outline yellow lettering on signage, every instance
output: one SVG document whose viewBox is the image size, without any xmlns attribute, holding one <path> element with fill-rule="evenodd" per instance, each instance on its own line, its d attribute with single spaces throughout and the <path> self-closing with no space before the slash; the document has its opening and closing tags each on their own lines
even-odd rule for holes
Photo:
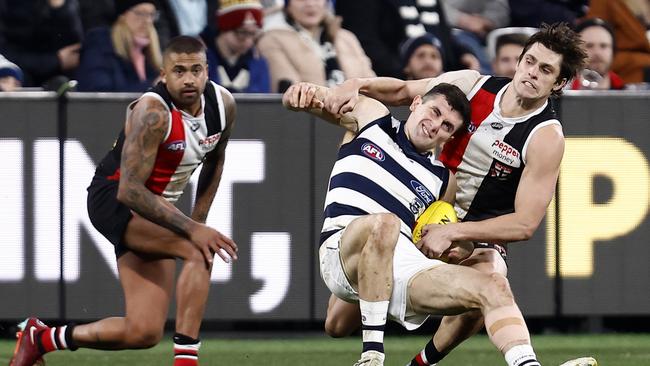
<svg viewBox="0 0 650 366">
<path fill-rule="evenodd" d="M 623 138 L 613 138 L 573 137 L 566 139 L 566 146 L 559 179 L 559 211 L 560 269 L 562 277 L 590 277 L 594 270 L 594 245 L 596 241 L 607 241 L 631 232 L 644 220 L 649 210 L 650 168 L 644 153 L 636 146 Z M 547 273 L 551 276 L 555 275 L 555 204 L 553 200 L 547 212 L 546 228 L 547 242 Z M 593 202 L 595 176 L 601 176 L 612 181 L 612 195 L 607 202 L 599 203 Z"/>
</svg>

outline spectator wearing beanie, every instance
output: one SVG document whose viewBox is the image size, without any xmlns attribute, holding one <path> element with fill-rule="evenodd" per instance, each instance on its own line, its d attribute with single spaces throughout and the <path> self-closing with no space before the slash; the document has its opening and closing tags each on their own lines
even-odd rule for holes
<svg viewBox="0 0 650 366">
<path fill-rule="evenodd" d="M 0 91 L 13 91 L 20 88 L 22 86 L 23 78 L 23 73 L 21 69 L 15 64 L 6 59 L 4 56 L 0 55 Z"/>
<path fill-rule="evenodd" d="M 158 16 L 155 1 L 131 0 L 115 0 L 116 19 L 111 27 L 99 27 L 88 32 L 82 46 L 80 66 L 77 75 L 79 91 L 126 92 L 143 92 L 150 87 L 158 76 L 162 65 L 162 57 L 157 33 L 153 25 Z"/>
<path fill-rule="evenodd" d="M 408 79 L 414 80 L 435 77 L 443 73 L 444 57 L 442 43 L 437 37 L 429 33 L 426 33 L 421 36 L 408 39 L 400 48 L 400 56 L 404 69 L 404 73 Z"/>
<path fill-rule="evenodd" d="M 221 85 L 234 93 L 270 93 L 270 80 L 267 62 L 259 53 L 255 46 L 256 42 L 261 32 L 263 15 L 262 5 L 258 0 L 222 0 L 216 15 L 217 32 L 213 31 L 208 25 L 200 35 L 207 47 L 208 69 L 209 79 Z"/>
<path fill-rule="evenodd" d="M 359 77 L 375 77 L 370 61 L 364 52 L 357 38 L 350 32 L 340 27 L 340 19 L 333 16 L 327 6 L 327 0 L 292 0 L 285 2 L 285 21 L 267 29 L 260 39 L 258 47 L 263 56 L 268 60 L 272 79 L 271 87 L 274 92 L 282 92 L 294 83 L 304 81 L 326 86 L 336 85 L 348 78 Z"/>
</svg>

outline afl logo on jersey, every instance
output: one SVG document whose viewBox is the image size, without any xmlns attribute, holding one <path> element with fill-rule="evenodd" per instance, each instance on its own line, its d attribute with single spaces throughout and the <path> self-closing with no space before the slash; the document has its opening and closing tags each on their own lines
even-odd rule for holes
<svg viewBox="0 0 650 366">
<path fill-rule="evenodd" d="M 494 122 L 490 124 L 491 127 L 496 130 L 501 130 L 503 128 L 503 124 L 502 124 L 499 122 Z"/>
<path fill-rule="evenodd" d="M 185 150 L 186 145 L 185 141 L 181 140 L 175 140 L 165 145 L 166 150 L 174 152 L 181 152 Z"/>
<path fill-rule="evenodd" d="M 362 145 L 361 149 L 364 154 L 369 157 L 375 160 L 380 161 L 384 161 L 385 159 L 385 155 L 383 151 L 378 147 L 372 143 L 368 142 Z"/>
<path fill-rule="evenodd" d="M 422 200 L 426 203 L 427 206 L 433 202 L 435 200 L 433 194 L 423 185 L 419 182 L 415 180 L 411 180 L 410 182 L 411 186 Z"/>
</svg>

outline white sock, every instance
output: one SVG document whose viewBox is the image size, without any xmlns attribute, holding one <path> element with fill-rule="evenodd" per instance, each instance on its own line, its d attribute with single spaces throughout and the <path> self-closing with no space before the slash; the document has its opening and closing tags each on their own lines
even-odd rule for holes
<svg viewBox="0 0 650 366">
<path fill-rule="evenodd" d="M 535 353 L 531 345 L 527 344 L 522 345 L 518 345 L 511 348 L 506 352 L 504 356 L 508 366 L 541 366 L 539 362 L 537 361 Z"/>
<path fill-rule="evenodd" d="M 383 344 L 384 332 L 387 316 L 389 301 L 370 302 L 360 299 L 360 307 L 362 318 L 362 326 L 363 352 L 371 351 L 384 352 Z"/>
</svg>

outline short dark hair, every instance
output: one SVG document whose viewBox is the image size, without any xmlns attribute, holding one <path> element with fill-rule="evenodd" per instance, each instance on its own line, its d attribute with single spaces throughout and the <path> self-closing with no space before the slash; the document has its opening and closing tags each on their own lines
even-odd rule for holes
<svg viewBox="0 0 650 366">
<path fill-rule="evenodd" d="M 164 57 L 172 53 L 184 53 L 188 54 L 195 53 L 201 53 L 205 54 L 206 50 L 205 44 L 197 38 L 189 36 L 184 36 L 183 35 L 172 38 L 167 45 L 163 53 Z"/>
<path fill-rule="evenodd" d="M 462 116 L 462 125 L 456 132 L 466 129 L 470 122 L 471 114 L 470 104 L 466 96 L 460 88 L 452 84 L 446 83 L 441 83 L 436 85 L 425 94 L 422 98 L 424 103 L 437 95 L 443 95 L 453 110 L 457 111 Z"/>
<path fill-rule="evenodd" d="M 513 45 L 517 45 L 521 47 L 525 47 L 526 43 L 529 38 L 529 36 L 525 34 L 521 33 L 516 33 L 512 34 L 506 34 L 501 36 L 497 38 L 496 42 L 495 51 L 495 57 L 498 55 L 500 50 L 503 46 L 512 44 Z"/>
<path fill-rule="evenodd" d="M 583 47 L 583 42 L 578 34 L 569 27 L 567 23 L 555 23 L 550 25 L 543 23 L 540 30 L 529 38 L 519 58 L 520 63 L 524 55 L 533 44 L 538 43 L 558 54 L 562 55 L 560 73 L 556 81 L 559 83 L 564 79 L 568 81 L 574 77 L 578 71 L 584 68 L 587 55 Z M 563 91 L 553 91 L 553 94 L 560 95 Z"/>
</svg>

